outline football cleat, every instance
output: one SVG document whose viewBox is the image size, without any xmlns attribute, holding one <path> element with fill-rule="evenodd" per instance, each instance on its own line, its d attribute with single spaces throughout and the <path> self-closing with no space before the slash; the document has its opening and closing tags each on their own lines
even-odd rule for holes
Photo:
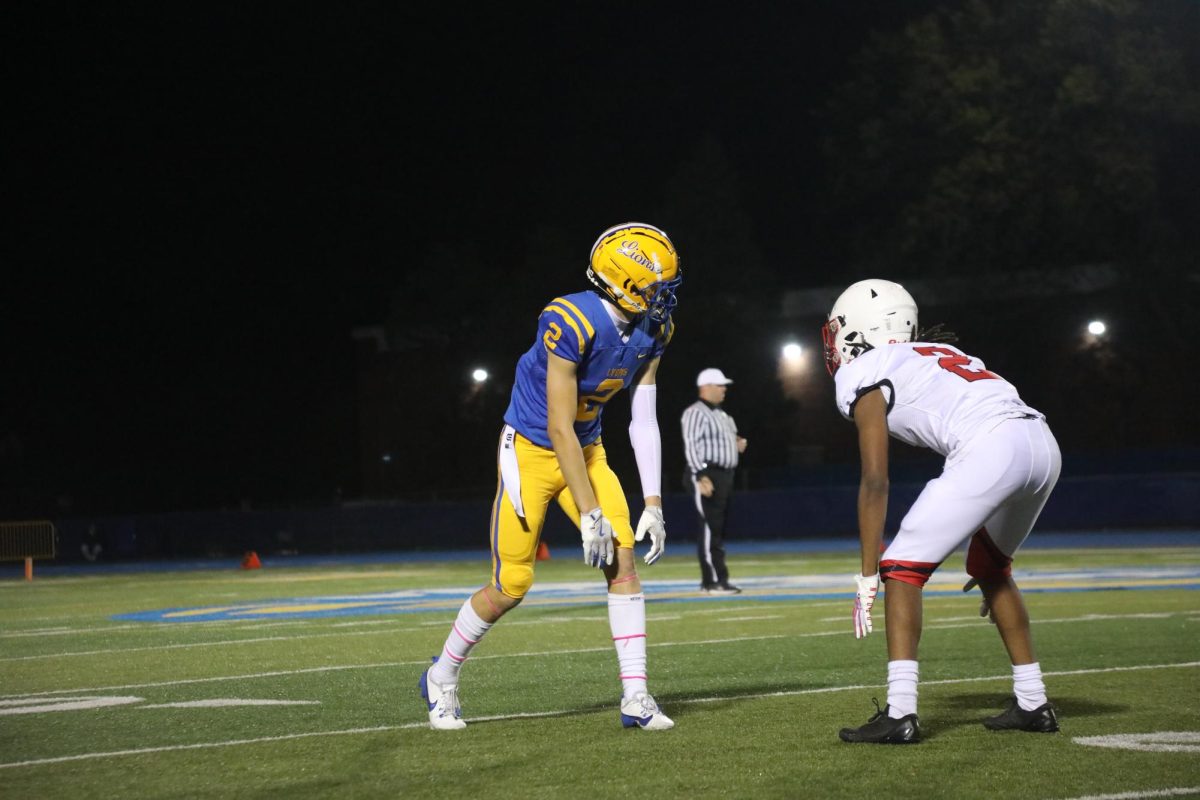
<svg viewBox="0 0 1200 800">
<path fill-rule="evenodd" d="M 631 697 L 623 699 L 621 703 L 621 720 L 623 727 L 628 728 L 636 727 L 647 730 L 666 730 L 674 727 L 674 722 L 663 713 L 652 696 L 645 692 L 637 692 Z"/>
<path fill-rule="evenodd" d="M 457 684 L 440 684 L 428 678 L 429 668 L 422 673 L 418 684 L 421 694 L 427 705 L 431 729 L 440 730 L 459 730 L 465 728 L 466 724 L 462 719 L 461 706 L 457 698 Z M 431 659 L 436 663 L 438 656 Z"/>
<path fill-rule="evenodd" d="M 990 730 L 1015 730 L 1033 732 L 1050 733 L 1059 731 L 1059 726 L 1054 705 L 1048 702 L 1032 710 L 1021 709 L 1014 695 L 1009 701 L 1009 705 L 1001 714 L 985 719 L 983 725 Z"/>
<path fill-rule="evenodd" d="M 741 592 L 739 588 L 731 586 L 726 586 L 715 585 L 711 586 L 701 586 L 700 591 L 705 594 L 725 596 L 737 594 Z"/>
<path fill-rule="evenodd" d="M 921 734 L 918 717 L 915 713 L 896 719 L 889 717 L 887 705 L 880 709 L 877 701 L 873 700 L 878 711 L 860 728 L 844 728 L 838 733 L 842 741 L 852 743 L 911 744 L 920 742 Z"/>
</svg>

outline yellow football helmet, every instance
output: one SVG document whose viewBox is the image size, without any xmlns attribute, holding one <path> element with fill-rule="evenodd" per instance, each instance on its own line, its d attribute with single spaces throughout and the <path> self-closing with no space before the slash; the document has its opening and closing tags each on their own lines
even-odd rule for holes
<svg viewBox="0 0 1200 800">
<path fill-rule="evenodd" d="M 675 292 L 682 281 L 679 259 L 674 246 L 665 232 L 651 225 L 637 222 L 628 222 L 610 228 L 600 235 L 592 248 L 587 276 L 603 293 L 624 311 L 637 318 L 647 315 L 656 322 L 663 322 L 677 303 Z"/>
</svg>

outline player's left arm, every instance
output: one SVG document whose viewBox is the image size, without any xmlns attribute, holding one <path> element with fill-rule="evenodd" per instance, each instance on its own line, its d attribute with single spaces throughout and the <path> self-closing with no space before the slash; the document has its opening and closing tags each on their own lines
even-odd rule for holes
<svg viewBox="0 0 1200 800">
<path fill-rule="evenodd" d="M 651 564 L 661 556 L 665 549 L 665 525 L 662 508 L 661 487 L 661 435 L 657 419 L 656 406 L 657 395 L 656 376 L 661 357 L 655 357 L 644 366 L 637 376 L 631 388 L 631 421 L 629 427 L 629 436 L 634 452 L 646 506 L 636 529 L 635 540 L 641 542 L 649 532 L 652 545 L 644 560 L 646 564 Z"/>
</svg>

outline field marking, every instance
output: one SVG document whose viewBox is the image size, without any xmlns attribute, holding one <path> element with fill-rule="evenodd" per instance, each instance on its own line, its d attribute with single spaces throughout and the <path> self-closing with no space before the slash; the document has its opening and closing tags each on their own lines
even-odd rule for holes
<svg viewBox="0 0 1200 800">
<path fill-rule="evenodd" d="M 79 633 L 107 633 L 111 631 L 138 629 L 145 631 L 152 629 L 142 625 L 131 624 L 127 625 L 119 625 L 103 628 L 90 627 L 86 628 L 78 628 L 64 627 L 0 633 L 0 638 L 20 638 L 69 635 Z"/>
<path fill-rule="evenodd" d="M 349 636 L 362 636 L 414 632 L 416 628 L 399 625 L 395 628 L 375 628 L 371 630 L 344 631 L 236 639 L 207 642 L 182 643 L 124 648 L 113 648 L 94 650 L 6 657 L 0 658 L 0 663 L 128 653 L 230 646 L 244 644 L 260 644 L 266 642 L 292 641 Z M 1140 612 L 1128 614 L 1086 614 L 1081 616 L 1030 620 L 1035 624 L 1048 624 L 1152 618 L 1163 619 L 1194 613 L 1190 611 L 1184 612 Z M 976 617 L 949 618 L 966 621 L 955 624 L 938 623 L 926 625 L 925 630 L 953 630 L 978 625 L 983 621 Z M 806 637 L 840 635 L 846 631 L 840 630 L 788 634 L 795 637 Z M 520 625 L 542 624 L 559 618 L 552 617 L 535 620 L 517 620 L 507 623 L 505 627 Z M 562 617 L 561 622 L 574 622 L 582 620 L 603 620 L 607 617 L 570 617 Z M 829 618 L 829 621 L 842 621 L 841 618 Z M 656 619 L 671 619 L 671 616 L 663 616 Z M 731 609 L 723 609 L 727 614 Z"/>
<path fill-rule="evenodd" d="M 421 613 L 457 610 L 463 596 L 473 593 L 474 587 L 443 587 L 429 590 L 416 589 L 273 599 L 239 604 L 146 610 L 114 615 L 112 619 L 123 622 L 175 622 L 192 624 L 203 621 L 228 620 L 311 618 L 372 614 Z M 1120 566 L 1086 569 L 1074 568 L 1018 572 L 1027 593 L 1116 589 L 1200 589 L 1200 565 L 1164 565 L 1160 566 Z M 839 572 L 814 574 L 751 576 L 739 580 L 745 591 L 744 600 L 769 601 L 845 597 L 847 577 Z M 596 602 L 596 583 L 589 581 L 560 581 L 534 586 L 524 604 L 533 607 L 561 606 L 578 607 Z M 646 580 L 644 584 L 655 602 L 719 603 L 723 601 L 700 593 L 692 580 L 682 579 Z M 958 595 L 966 574 L 947 569 L 926 587 L 926 596 Z"/>
<path fill-rule="evenodd" d="M 150 688 L 211 682 L 257 679 L 336 671 L 428 665 L 426 658 L 413 661 L 401 661 L 359 665 L 339 665 L 234 675 L 117 685 L 100 688 L 79 688 L 8 695 L 0 695 L 0 700 L 25 698 L 86 692 L 136 688 Z M 597 647 L 480 655 L 471 656 L 475 660 L 487 660 L 612 652 L 612 645 Z M 675 642 L 652 642 L 648 647 L 664 647 L 737 643 L 760 640 L 787 638 L 784 634 Z M 829 635 L 823 634 L 798 634 L 795 636 Z"/>
<path fill-rule="evenodd" d="M 175 702 L 140 706 L 139 708 L 146 709 L 173 708 L 216 708 L 258 706 L 284 706 L 307 705 L 319 705 L 321 701 L 308 700 L 241 699 L 237 698 L 216 698 L 204 700 Z"/>
<path fill-rule="evenodd" d="M 90 692 L 124 690 L 138 688 L 156 688 L 214 682 L 219 682 L 293 676 L 306 674 L 368 669 L 388 668 L 404 666 L 426 665 L 426 660 L 416 661 L 386 662 L 371 664 L 341 665 L 271 671 L 257 673 L 172 680 L 108 686 L 104 687 L 51 690 L 22 694 L 0 696 L 0 702 L 11 699 L 35 698 L 82 692 Z"/>
<path fill-rule="evenodd" d="M 1141 800 L 1145 798 L 1153 798 L 1176 797 L 1200 794 L 1200 786 L 1182 787 L 1157 790 L 1137 790 L 1113 794 L 1091 795 L 1069 798 L 1065 800 Z"/>
<path fill-rule="evenodd" d="M 304 733 L 236 740 L 143 748 L 97 753 L 89 753 L 0 764 L 0 769 L 16 767 L 45 765 L 93 759 L 176 751 L 214 748 L 324 736 L 349 735 L 395 730 L 400 726 L 378 726 L 378 727 Z"/>
<path fill-rule="evenodd" d="M 326 731 L 319 731 L 244 739 L 142 748 L 115 751 L 88 753 L 4 763 L 0 763 L 0 769 L 47 765 L 67 762 L 175 751 L 206 749 L 283 741 L 306 738 L 374 733 L 423 728 L 429 726 L 427 721 L 396 725 Z M 876 685 L 850 685 L 730 696 L 718 696 L 677 700 L 674 704 L 706 703 L 742 699 L 762 699 L 880 688 Z M 578 708 L 543 712 L 505 714 L 470 719 L 471 724 L 594 713 L 603 713 L 593 708 Z M 1043 673 L 1047 676 L 1093 674 L 1125 671 L 1193 667 L 1200 666 L 1200 661 L 1175 664 L 1141 665 Z M 924 681 L 922 685 L 940 685 L 1011 680 L 1011 674 L 968 678 Z M 1094 797 L 1089 800 L 1100 800 Z"/>
<path fill-rule="evenodd" d="M 1160 732 L 1116 734 L 1098 736 L 1076 737 L 1071 740 L 1078 744 L 1105 748 L 1152 752 L 1200 752 L 1200 732 L 1182 732 L 1160 731 Z"/>
<path fill-rule="evenodd" d="M 342 631 L 331 633 L 319 633 L 290 636 L 281 636 L 259 637 L 208 642 L 182 643 L 126 648 L 112 648 L 98 650 L 43 654 L 0 658 L 0 662 L 11 662 L 100 655 L 208 647 L 218 647 L 245 644 L 350 636 L 374 635 L 412 630 L 406 627 L 398 630 Z"/>
<path fill-rule="evenodd" d="M 779 619 L 784 617 L 784 615 L 774 614 L 776 615 L 767 615 L 747 616 L 723 618 L 718 618 L 713 622 L 723 623 L 763 620 Z"/>
<path fill-rule="evenodd" d="M 45 698 L 35 699 L 12 699 L 0 700 L 0 716 L 97 709 L 142 702 L 143 698 L 130 696 L 114 697 L 99 697 L 85 696 L 63 698 L 46 703 Z"/>
</svg>

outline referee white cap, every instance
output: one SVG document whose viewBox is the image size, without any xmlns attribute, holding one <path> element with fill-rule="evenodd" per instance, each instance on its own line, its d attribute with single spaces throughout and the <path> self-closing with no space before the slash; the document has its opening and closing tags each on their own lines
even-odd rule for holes
<svg viewBox="0 0 1200 800">
<path fill-rule="evenodd" d="M 725 376 L 721 370 L 714 368 L 706 368 L 699 373 L 696 383 L 697 387 L 711 384 L 720 385 L 727 385 L 732 383 L 733 381 Z"/>
</svg>

